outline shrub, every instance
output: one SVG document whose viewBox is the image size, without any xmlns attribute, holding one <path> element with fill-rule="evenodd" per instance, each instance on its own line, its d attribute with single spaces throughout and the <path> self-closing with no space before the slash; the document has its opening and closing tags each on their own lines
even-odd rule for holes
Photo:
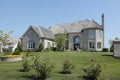
<svg viewBox="0 0 120 80">
<path fill-rule="evenodd" d="M 20 42 L 19 41 L 17 47 L 13 53 L 13 55 L 20 55 L 20 52 L 22 52 L 22 50 Z"/>
<path fill-rule="evenodd" d="M 22 49 L 21 44 L 22 43 L 18 42 L 17 48 L 21 53 L 22 51 Z"/>
<path fill-rule="evenodd" d="M 56 51 L 58 49 L 55 47 L 51 47 L 52 52 L 53 51 Z"/>
<path fill-rule="evenodd" d="M 39 50 L 41 52 L 44 48 L 43 44 L 41 43 L 40 43 L 38 52 Z"/>
<path fill-rule="evenodd" d="M 20 51 L 17 47 L 13 53 L 13 55 L 20 55 Z"/>
<path fill-rule="evenodd" d="M 85 74 L 85 75 L 82 76 L 83 80 L 98 80 L 101 72 L 101 68 L 100 64 L 96 63 L 92 63 L 94 64 L 91 64 L 91 66 L 85 69 L 83 69 L 83 70 Z"/>
<path fill-rule="evenodd" d="M 41 62 L 40 57 L 39 55 L 35 55 L 34 61 L 32 67 L 37 73 L 39 78 L 42 80 L 44 80 L 49 77 L 50 77 L 50 73 L 51 73 L 53 67 L 49 62 L 45 61 L 42 60 Z"/>
<path fill-rule="evenodd" d="M 46 47 L 45 52 L 50 52 L 51 50 L 51 48 L 47 48 Z"/>
<path fill-rule="evenodd" d="M 29 55 L 28 54 L 30 53 L 27 53 L 24 58 L 23 60 L 22 67 L 23 67 L 22 71 L 27 72 L 31 70 L 29 69 L 31 69 L 28 61 Z"/>
<path fill-rule="evenodd" d="M 71 74 L 73 69 L 74 69 L 74 67 L 70 62 L 69 60 L 66 60 L 63 65 L 63 68 L 62 73 L 65 74 Z"/>
<path fill-rule="evenodd" d="M 103 48 L 102 51 L 104 52 L 108 52 L 108 48 Z"/>
</svg>

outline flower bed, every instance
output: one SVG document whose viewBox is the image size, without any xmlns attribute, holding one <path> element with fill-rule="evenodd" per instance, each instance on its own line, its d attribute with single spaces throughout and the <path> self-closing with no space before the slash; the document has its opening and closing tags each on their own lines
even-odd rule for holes
<svg viewBox="0 0 120 80">
<path fill-rule="evenodd" d="M 5 55 L 7 56 L 2 56 L 1 59 L 1 61 L 10 62 L 18 61 L 22 60 L 22 56 L 18 55 Z"/>
</svg>

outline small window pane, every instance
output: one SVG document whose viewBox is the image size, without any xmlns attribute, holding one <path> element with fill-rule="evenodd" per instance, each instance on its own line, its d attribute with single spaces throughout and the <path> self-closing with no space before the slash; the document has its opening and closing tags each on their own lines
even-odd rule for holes
<svg viewBox="0 0 120 80">
<path fill-rule="evenodd" d="M 101 47 L 101 42 L 98 42 L 97 44 L 97 48 L 100 49 Z"/>
</svg>

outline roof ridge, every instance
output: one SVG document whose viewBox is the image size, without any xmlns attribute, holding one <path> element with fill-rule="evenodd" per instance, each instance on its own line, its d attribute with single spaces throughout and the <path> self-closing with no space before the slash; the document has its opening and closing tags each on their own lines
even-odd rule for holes
<svg viewBox="0 0 120 80">
<path fill-rule="evenodd" d="M 38 28 L 38 29 L 42 37 L 44 37 L 44 36 L 41 30 L 41 27 Z"/>
<path fill-rule="evenodd" d="M 100 26 L 100 24 L 99 24 L 94 20 L 92 20 L 92 22 Z"/>
</svg>

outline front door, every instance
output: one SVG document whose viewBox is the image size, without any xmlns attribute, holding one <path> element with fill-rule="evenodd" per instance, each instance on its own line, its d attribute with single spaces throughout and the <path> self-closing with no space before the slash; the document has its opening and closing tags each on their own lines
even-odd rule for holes
<svg viewBox="0 0 120 80">
<path fill-rule="evenodd" d="M 74 50 L 76 50 L 80 49 L 80 37 L 78 36 L 77 35 L 74 39 Z"/>
<path fill-rule="evenodd" d="M 80 44 L 74 44 L 74 50 L 80 49 Z"/>
</svg>

